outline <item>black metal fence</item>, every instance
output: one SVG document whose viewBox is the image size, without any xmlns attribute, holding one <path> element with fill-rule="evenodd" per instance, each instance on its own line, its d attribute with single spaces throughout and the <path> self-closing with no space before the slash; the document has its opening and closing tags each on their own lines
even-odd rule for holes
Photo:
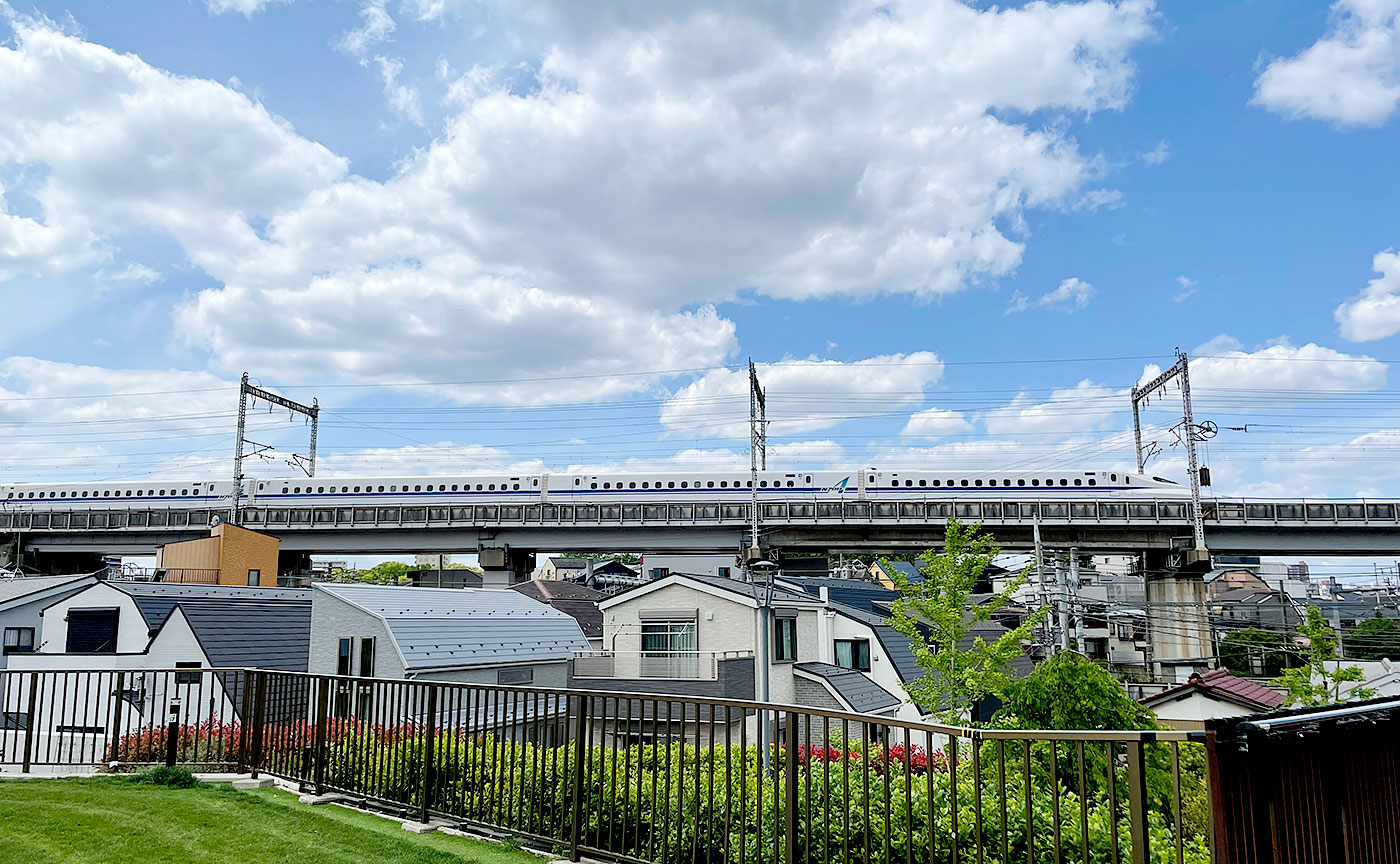
<svg viewBox="0 0 1400 864">
<path fill-rule="evenodd" d="M 1329 708 L 1285 712 L 1263 718 L 1246 718 L 1211 724 L 1207 733 L 1213 787 L 1217 864 L 1342 864 L 1393 864 L 1400 861 L 1400 700 L 1390 698 Z"/>
<path fill-rule="evenodd" d="M 160 761 L 246 768 L 399 811 L 418 819 L 438 818 L 525 837 L 557 851 L 624 861 L 819 864 L 922 862 L 1137 864 L 1210 861 L 1205 749 L 1182 732 L 1033 732 L 958 728 L 875 716 L 735 700 L 341 677 L 249 670 L 170 670 L 166 672 L 0 672 L 4 709 L 35 706 L 0 732 L 0 761 L 21 767 L 97 763 L 117 770 Z"/>
</svg>

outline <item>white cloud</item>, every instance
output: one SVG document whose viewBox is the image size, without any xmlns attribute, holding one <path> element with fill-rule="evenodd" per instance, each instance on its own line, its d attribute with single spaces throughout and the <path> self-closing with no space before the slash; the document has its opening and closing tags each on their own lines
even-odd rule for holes
<svg viewBox="0 0 1400 864">
<path fill-rule="evenodd" d="M 230 13 L 238 13 L 250 18 L 254 15 L 273 3 L 289 3 L 293 0 L 206 0 L 206 5 L 211 15 L 216 15 Z"/>
<path fill-rule="evenodd" d="M 961 412 L 945 409 L 931 408 L 912 414 L 901 432 L 901 436 L 933 440 L 970 431 L 974 428 Z"/>
<path fill-rule="evenodd" d="M 1183 302 L 1195 293 L 1197 289 L 1197 281 L 1189 276 L 1181 275 L 1175 279 L 1179 289 L 1171 298 L 1173 302 Z"/>
<path fill-rule="evenodd" d="M 1400 331 L 1400 253 L 1387 251 L 1379 253 L 1373 259 L 1373 269 L 1381 275 L 1369 282 L 1359 295 L 1338 307 L 1334 313 L 1342 336 L 1350 341 L 1357 342 L 1373 341 L 1391 336 Z"/>
<path fill-rule="evenodd" d="M 1290 119 L 1310 118 L 1330 121 L 1340 126 L 1378 126 L 1390 119 L 1400 102 L 1400 0 L 1337 0 L 1331 7 L 1329 29 L 1323 37 L 1295 57 L 1272 60 L 1257 79 L 1253 102 Z"/>
<path fill-rule="evenodd" d="M 829 428 L 849 419 L 884 415 L 923 403 L 925 389 L 942 377 L 943 364 L 931 351 L 880 356 L 848 363 L 838 361 L 790 360 L 756 366 L 759 379 L 767 394 L 767 414 L 770 436 L 785 436 Z M 748 372 L 746 368 L 713 370 L 683 388 L 661 407 L 660 423 L 679 436 L 699 435 L 718 438 L 748 438 Z"/>
<path fill-rule="evenodd" d="M 500 472 L 523 473 L 540 473 L 547 470 L 543 463 L 534 459 L 518 459 L 505 449 L 480 445 L 463 445 L 445 441 L 432 444 L 416 444 L 397 447 L 374 447 L 328 453 L 318 458 L 317 477 L 392 476 L 422 476 Z"/>
<path fill-rule="evenodd" d="M 1193 388 L 1210 389 L 1281 391 L 1366 391 L 1385 387 L 1387 364 L 1363 355 L 1351 355 L 1311 343 L 1295 347 L 1283 339 L 1252 352 L 1244 351 L 1238 341 L 1223 335 L 1196 349 L 1191 364 L 1191 383 Z M 1153 377 L 1161 370 L 1152 365 L 1143 372 L 1143 380 Z"/>
<path fill-rule="evenodd" d="M 690 471 L 735 471 L 747 476 L 750 468 L 750 454 L 745 450 L 691 448 L 668 456 L 644 458 L 635 457 L 616 461 L 570 464 L 561 473 L 633 473 L 675 470 Z M 789 470 L 801 468 L 826 469 L 842 466 L 847 456 L 841 445 L 829 440 L 810 440 L 767 445 L 767 470 Z"/>
<path fill-rule="evenodd" d="M 977 416 L 991 435 L 1042 436 L 1049 438 L 1066 438 L 1073 434 L 1113 428 L 1119 424 L 1122 413 L 1129 408 L 1127 391 L 1115 390 L 1085 379 L 1071 388 L 1054 389 L 1048 399 L 1039 402 L 1029 394 L 1020 393 L 1005 406 L 987 410 Z"/>
<path fill-rule="evenodd" d="M 1085 308 L 1094 296 L 1096 290 L 1091 284 L 1076 277 L 1071 277 L 1064 280 L 1054 289 L 1044 294 L 1034 301 L 1019 292 L 1015 292 L 1005 314 L 1010 314 L 1024 311 L 1030 308 L 1060 308 L 1070 312 L 1077 308 Z"/>
<path fill-rule="evenodd" d="M 399 76 L 404 68 L 401 60 L 377 55 L 374 60 L 379 69 L 384 85 L 385 95 L 391 107 L 399 114 L 417 125 L 423 125 L 423 120 L 419 93 L 417 89 L 399 82 Z"/>
<path fill-rule="evenodd" d="M 1141 158 L 1146 165 L 1151 166 L 1156 166 L 1162 164 L 1169 159 L 1171 155 L 1168 141 L 1165 139 L 1161 139 L 1153 150 L 1143 153 Z"/>
<path fill-rule="evenodd" d="M 1066 118 L 1125 106 L 1132 92 L 1131 49 L 1152 34 L 1155 12 L 1147 0 L 976 9 L 952 0 L 931 3 L 874 7 L 725 3 L 704 11 L 680 4 L 538 4 L 518 13 L 504 7 L 496 26 L 534 28 L 544 56 L 524 58 L 537 77 L 519 83 L 517 67 L 469 70 L 453 84 L 453 119 L 382 183 L 351 176 L 346 160 L 296 133 L 257 102 L 218 83 L 176 76 L 30 20 L 14 22 L 15 38 L 0 54 L 0 163 L 41 167 L 38 217 L 10 216 L 0 226 L 0 274 L 92 266 L 112 256 L 133 229 L 168 233 L 217 285 L 193 296 L 175 313 L 176 343 L 209 352 L 214 368 L 234 371 L 253 357 L 268 374 L 325 374 L 373 381 L 438 380 L 450 369 L 474 380 L 610 375 L 585 391 L 557 380 L 508 388 L 506 399 L 598 398 L 653 385 L 630 370 L 716 365 L 735 352 L 734 326 L 707 306 L 744 290 L 790 298 L 897 293 L 932 297 L 1017 267 L 1028 209 L 1073 209 L 1103 166 L 1078 151 Z M 394 32 L 388 3 L 369 3 L 342 47 L 362 59 Z M 419 2 L 403 9 L 425 20 L 453 13 L 446 3 Z M 481 388 L 457 393 L 471 400 L 502 397 Z M 411 112 L 412 93 L 389 91 Z"/>
</svg>

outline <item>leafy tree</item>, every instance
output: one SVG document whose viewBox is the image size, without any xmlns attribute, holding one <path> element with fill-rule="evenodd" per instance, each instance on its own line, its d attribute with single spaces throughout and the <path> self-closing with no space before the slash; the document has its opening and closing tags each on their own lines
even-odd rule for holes
<svg viewBox="0 0 1400 864">
<path fill-rule="evenodd" d="M 1158 728 L 1154 714 L 1129 696 L 1121 684 L 1104 668 L 1078 653 L 1062 651 L 1039 663 L 1031 674 L 1022 680 L 1011 682 L 1005 691 L 1003 708 L 996 718 L 997 724 L 1036 729 L 1125 729 L 1150 730 Z"/>
<path fill-rule="evenodd" d="M 972 707 L 989 696 L 1001 697 L 1011 681 L 1009 662 L 1022 653 L 1021 645 L 1046 612 L 1040 609 L 990 643 L 975 634 L 970 649 L 964 644 L 976 625 L 992 618 L 1029 577 L 1029 567 L 982 603 L 972 603 L 974 588 L 999 555 L 1001 547 L 978 525 L 966 526 L 951 518 L 946 525 L 943 553 L 926 550 L 915 562 L 924 580 L 913 584 L 887 564 L 890 559 L 881 559 L 888 572 L 894 572 L 901 596 L 891 603 L 888 625 L 909 639 L 917 663 L 925 672 L 920 678 L 904 685 L 915 703 L 949 721 L 964 720 Z"/>
<path fill-rule="evenodd" d="M 406 584 L 409 565 L 402 562 L 386 561 L 365 570 L 337 570 L 332 575 L 333 581 L 342 582 L 364 583 L 384 585 L 393 585 Z"/>
<path fill-rule="evenodd" d="M 1243 675 L 1261 675 L 1275 678 L 1286 669 L 1296 666 L 1302 662 L 1289 636 L 1283 633 L 1266 629 L 1250 627 L 1232 631 L 1222 639 L 1219 647 L 1221 664 L 1232 673 Z"/>
<path fill-rule="evenodd" d="M 1376 608 L 1374 617 L 1364 622 L 1343 638 L 1343 646 L 1345 655 L 1351 658 L 1361 660 L 1400 659 L 1400 623 L 1383 616 L 1380 610 Z"/>
<path fill-rule="evenodd" d="M 1306 707 L 1334 704 L 1343 701 L 1343 685 L 1365 680 L 1360 667 L 1336 665 L 1330 668 L 1327 663 L 1337 657 L 1338 638 L 1317 607 L 1309 605 L 1305 619 L 1297 628 L 1308 644 L 1304 654 L 1305 664 L 1300 667 L 1286 670 L 1271 682 L 1286 691 L 1285 705 L 1297 704 Z M 1374 691 L 1359 687 L 1350 691 L 1346 699 L 1368 699 L 1375 695 Z"/>
</svg>

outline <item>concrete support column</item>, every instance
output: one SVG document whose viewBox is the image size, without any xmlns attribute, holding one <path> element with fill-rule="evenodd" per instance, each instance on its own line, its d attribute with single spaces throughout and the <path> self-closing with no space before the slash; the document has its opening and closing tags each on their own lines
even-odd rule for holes
<svg viewBox="0 0 1400 864">
<path fill-rule="evenodd" d="M 1180 553 L 1152 552 L 1146 556 L 1145 584 L 1146 588 L 1149 636 L 1154 673 L 1162 680 L 1183 681 L 1194 671 L 1204 671 L 1215 664 L 1215 648 L 1206 603 L 1207 597 L 1201 562 L 1183 560 Z"/>
<path fill-rule="evenodd" d="M 504 547 L 484 547 L 479 550 L 479 565 L 483 571 L 482 588 L 507 588 L 528 580 L 534 570 L 535 556 L 533 551 L 515 549 Z"/>
</svg>

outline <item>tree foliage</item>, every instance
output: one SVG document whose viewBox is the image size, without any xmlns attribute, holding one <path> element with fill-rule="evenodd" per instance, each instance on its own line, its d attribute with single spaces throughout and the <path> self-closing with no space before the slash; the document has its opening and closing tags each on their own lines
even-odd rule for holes
<svg viewBox="0 0 1400 864">
<path fill-rule="evenodd" d="M 1374 617 L 1362 623 L 1343 638 L 1344 653 L 1349 658 L 1361 660 L 1400 659 L 1400 623 L 1384 617 L 1378 608 Z"/>
<path fill-rule="evenodd" d="M 1004 706 L 997 716 L 998 725 L 1012 725 L 1023 728 L 1067 730 L 1114 729 L 1152 730 L 1157 728 L 1155 717 L 1151 711 L 1130 697 L 1122 686 L 1106 669 L 1077 653 L 1062 651 L 1039 663 L 1031 674 L 1022 680 L 1010 682 L 1003 696 Z"/>
<path fill-rule="evenodd" d="M 1231 672 L 1239 675 L 1277 677 L 1286 669 L 1298 666 L 1303 662 L 1292 640 L 1287 634 L 1262 628 L 1249 627 L 1230 632 L 1221 641 L 1219 650 L 1221 664 Z"/>
<path fill-rule="evenodd" d="M 399 585 L 408 583 L 407 573 L 410 568 L 406 563 L 393 561 L 386 561 L 364 570 L 337 570 L 333 572 L 332 579 L 337 582 L 362 583 L 384 585 Z"/>
<path fill-rule="evenodd" d="M 1338 638 L 1317 607 L 1309 605 L 1304 621 L 1298 625 L 1298 631 L 1307 643 L 1304 653 L 1305 664 L 1297 668 L 1285 670 L 1270 683 L 1287 691 L 1285 705 L 1299 705 L 1306 707 L 1334 704 L 1349 699 L 1367 699 L 1375 695 L 1373 690 L 1357 687 L 1346 693 L 1344 685 L 1358 683 L 1365 679 L 1361 669 L 1355 666 L 1327 665 L 1337 657 Z"/>
<path fill-rule="evenodd" d="M 894 573 L 901 596 L 892 603 L 888 625 L 909 639 L 917 664 L 925 671 L 921 677 L 904 685 L 914 703 L 950 721 L 964 721 L 973 706 L 990 696 L 1002 697 L 1011 680 L 1009 666 L 1011 659 L 1023 653 L 1021 645 L 1045 613 L 1038 609 L 1015 628 L 1008 630 L 989 643 L 975 633 L 976 625 L 991 619 L 1028 578 L 1029 568 L 1018 575 L 1001 591 L 973 603 L 974 588 L 999 555 L 1001 547 L 978 525 L 965 526 L 954 518 L 947 522 L 942 554 L 927 549 L 915 562 L 924 580 L 912 583 L 882 559 L 886 572 Z"/>
</svg>

